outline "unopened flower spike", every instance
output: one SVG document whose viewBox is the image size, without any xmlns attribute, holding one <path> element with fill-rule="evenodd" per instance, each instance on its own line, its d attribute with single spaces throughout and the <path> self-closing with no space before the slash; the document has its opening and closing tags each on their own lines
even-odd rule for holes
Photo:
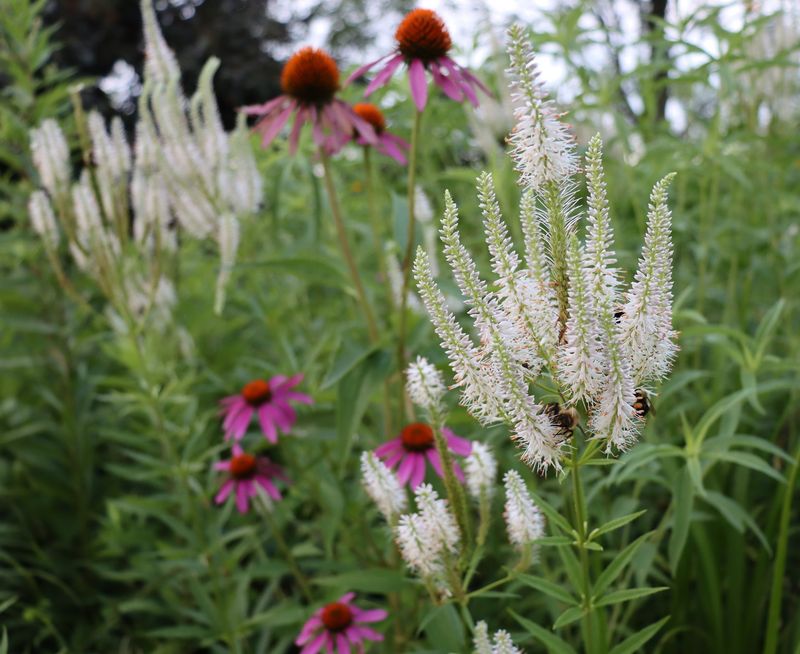
<svg viewBox="0 0 800 654">
<path fill-rule="evenodd" d="M 406 371 L 407 390 L 411 399 L 416 405 L 425 410 L 432 416 L 440 416 L 444 409 L 443 398 L 447 390 L 442 375 L 426 358 L 418 356 L 415 362 L 410 363 Z"/>
<path fill-rule="evenodd" d="M 394 51 L 355 70 L 348 78 L 346 84 L 362 76 L 368 71 L 379 64 L 384 65 L 366 88 L 365 96 L 386 85 L 393 74 L 403 63 L 407 64 L 409 83 L 412 97 L 418 111 L 424 111 L 428 98 L 428 84 L 425 71 L 430 72 L 434 82 L 451 99 L 460 102 L 466 98 L 474 106 L 478 105 L 477 90 L 491 95 L 488 89 L 467 69 L 456 63 L 448 54 L 452 46 L 451 37 L 441 17 L 435 11 L 419 8 L 408 13 L 398 27 L 395 36 L 397 43 Z"/>
<path fill-rule="evenodd" d="M 491 496 L 494 490 L 494 485 L 497 472 L 497 461 L 488 445 L 476 440 L 472 446 L 472 452 L 464 462 L 466 484 L 469 494 L 476 499 L 480 499 L 482 495 Z"/>
<path fill-rule="evenodd" d="M 528 492 L 525 483 L 516 471 L 510 470 L 505 474 L 504 479 L 506 500 L 504 513 L 509 539 L 512 545 L 521 548 L 531 544 L 538 539 L 544 536 L 545 521 L 543 516 Z"/>
</svg>

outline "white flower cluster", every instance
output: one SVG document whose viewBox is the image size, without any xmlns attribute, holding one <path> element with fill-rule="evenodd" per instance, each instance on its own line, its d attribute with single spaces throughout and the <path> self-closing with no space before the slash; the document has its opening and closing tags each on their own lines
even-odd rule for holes
<svg viewBox="0 0 800 654">
<path fill-rule="evenodd" d="M 441 413 L 443 409 L 443 398 L 447 390 L 442 375 L 426 358 L 418 356 L 415 362 L 409 364 L 406 371 L 407 385 L 407 391 L 413 403 L 427 411 L 432 417 Z"/>
<path fill-rule="evenodd" d="M 108 130 L 102 117 L 94 111 L 84 118 L 90 149 L 84 159 L 90 162 L 73 185 L 67 142 L 57 122 L 48 119 L 31 132 L 31 150 L 44 190 L 34 192 L 28 205 L 33 226 L 52 255 L 63 230 L 77 266 L 93 276 L 118 309 L 139 303 L 140 298 L 128 299 L 130 288 L 151 288 L 153 296 L 148 304 L 164 295 L 166 267 L 163 260 L 176 246 L 175 225 L 194 238 L 215 240 L 220 247 L 221 263 L 214 310 L 221 311 L 225 285 L 236 256 L 239 238 L 238 217 L 256 210 L 262 196 L 261 182 L 243 119 L 231 135 L 224 133 L 212 87 L 212 77 L 220 62 L 212 58 L 203 69 L 195 95 L 188 102 L 180 87 L 180 70 L 158 27 L 151 0 L 142 0 L 146 64 L 133 152 L 128 144 L 121 119 L 115 118 Z"/>
<path fill-rule="evenodd" d="M 520 475 L 515 471 L 511 470 L 505 474 L 504 479 L 506 500 L 504 513 L 509 539 L 512 545 L 521 548 L 544 536 L 545 522 L 544 518 L 528 492 L 524 482 Z"/>
<path fill-rule="evenodd" d="M 401 516 L 395 529 L 396 541 L 405 562 L 412 571 L 441 588 L 446 589 L 448 585 L 444 577 L 447 557 L 458 553 L 459 529 L 446 500 L 440 498 L 430 484 L 422 484 L 415 489 L 416 512 Z"/>
<path fill-rule="evenodd" d="M 407 508 L 407 498 L 405 489 L 399 482 L 395 474 L 372 452 L 364 451 L 361 457 L 362 482 L 367 493 L 374 502 L 385 519 L 390 523 Z"/>
<path fill-rule="evenodd" d="M 490 498 L 493 493 L 495 480 L 497 472 L 497 462 L 490 448 L 482 442 L 474 441 L 472 445 L 472 450 L 464 463 L 465 480 L 468 492 L 474 499 L 480 499 L 482 495 Z"/>
<path fill-rule="evenodd" d="M 559 469 L 568 438 L 530 393 L 531 384 L 542 374 L 548 374 L 570 405 L 583 404 L 592 437 L 605 440 L 607 451 L 625 449 L 635 441 L 643 419 L 634 408 L 636 390 L 666 377 L 677 350 L 672 322 L 671 217 L 666 200 L 671 174 L 655 185 L 650 200 L 647 229 L 638 270 L 628 290 L 620 290 L 622 275 L 616 266 L 599 135 L 590 140 L 586 157 L 587 207 L 581 211 L 575 201 L 577 158 L 574 142 L 549 103 L 536 77 L 535 64 L 521 28 L 512 28 L 510 49 L 519 122 L 511 141 L 523 191 L 520 214 L 525 256 L 518 255 L 496 199 L 491 176 L 483 173 L 476 184 L 495 282 L 485 282 L 459 234 L 458 209 L 447 192 L 441 230 L 444 253 L 475 326 L 478 342 L 472 340 L 448 309 L 432 273 L 428 255 L 419 248 L 414 269 L 419 291 L 451 364 L 463 405 L 481 422 L 507 421 L 527 463 L 542 472 L 551 467 Z M 583 216 L 586 227 L 585 243 L 578 241 L 578 224 Z"/>
<path fill-rule="evenodd" d="M 522 654 L 522 651 L 514 645 L 508 632 L 504 630 L 499 630 L 494 634 L 493 641 L 489 639 L 488 627 L 485 621 L 479 621 L 475 626 L 474 637 L 473 635 L 474 654 Z"/>
</svg>

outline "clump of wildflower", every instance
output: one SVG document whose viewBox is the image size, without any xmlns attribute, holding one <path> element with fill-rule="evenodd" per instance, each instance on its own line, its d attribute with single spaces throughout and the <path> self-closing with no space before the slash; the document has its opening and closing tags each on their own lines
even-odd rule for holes
<svg viewBox="0 0 800 654">
<path fill-rule="evenodd" d="M 570 445 L 555 415 L 550 415 L 529 390 L 539 377 L 547 374 L 574 413 L 582 404 L 590 437 L 604 441 L 607 452 L 624 450 L 636 441 L 643 418 L 635 400 L 644 385 L 665 378 L 677 350 L 672 320 L 670 215 L 666 191 L 671 175 L 658 182 L 651 195 L 647 231 L 636 277 L 628 290 L 620 291 L 621 272 L 617 268 L 602 161 L 602 145 L 598 135 L 590 141 L 586 157 L 587 200 L 585 241 L 579 240 L 579 210 L 575 198 L 577 163 L 574 140 L 551 106 L 537 78 L 533 56 L 520 28 L 510 29 L 510 49 L 518 122 L 511 140 L 523 193 L 519 214 L 524 240 L 524 257 L 517 253 L 496 199 L 491 176 L 485 173 L 476 180 L 494 281 L 485 281 L 460 238 L 457 207 L 447 191 L 441 232 L 444 254 L 474 322 L 475 343 L 447 308 L 432 273 L 428 255 L 419 248 L 414 268 L 418 289 L 453 370 L 463 405 L 483 424 L 504 420 L 522 451 L 521 458 L 538 471 L 559 470 Z"/>
<path fill-rule="evenodd" d="M 446 590 L 449 584 L 445 578 L 450 559 L 458 552 L 458 545 L 460 538 L 459 528 L 446 500 L 440 499 L 434 489 L 428 484 L 422 484 L 415 491 L 417 512 L 401 516 L 395 531 L 395 537 L 403 559 L 411 570 L 436 586 Z"/>
<path fill-rule="evenodd" d="M 388 614 L 384 609 L 362 609 L 354 605 L 355 593 L 347 593 L 334 602 L 325 605 L 314 612 L 304 625 L 295 641 L 295 645 L 301 648 L 299 654 L 315 654 L 322 651 L 329 653 L 348 654 L 352 652 L 364 652 L 364 641 L 380 642 L 384 636 L 366 625 L 384 620 Z"/>
<path fill-rule="evenodd" d="M 488 89 L 467 69 L 456 63 L 448 54 L 452 46 L 451 37 L 441 17 L 433 10 L 417 8 L 408 13 L 398 27 L 395 36 L 397 45 L 393 52 L 358 68 L 348 78 L 347 83 L 362 76 L 368 71 L 379 64 L 385 64 L 366 87 L 365 97 L 387 84 L 393 74 L 404 62 L 407 66 L 411 94 L 418 111 L 424 111 L 428 96 L 428 83 L 425 72 L 430 72 L 435 84 L 451 99 L 460 102 L 466 98 L 474 107 L 478 105 L 477 93 L 478 89 L 490 96 Z"/>
<path fill-rule="evenodd" d="M 407 508 L 407 499 L 406 492 L 393 472 L 372 452 L 362 452 L 361 459 L 362 483 L 367 493 L 374 502 L 386 520 L 390 523 Z"/>
<path fill-rule="evenodd" d="M 249 501 L 263 492 L 268 500 L 277 501 L 281 499 L 281 495 L 274 482 L 277 478 L 287 483 L 288 479 L 283 470 L 266 457 L 245 453 L 239 445 L 235 444 L 233 448 L 233 458 L 219 462 L 214 465 L 215 470 L 227 472 L 228 476 L 215 498 L 216 504 L 221 504 L 233 493 L 237 509 L 242 515 L 249 510 Z"/>
<path fill-rule="evenodd" d="M 339 86 L 339 72 L 337 64 L 327 52 L 314 47 L 302 47 L 289 58 L 281 73 L 281 83 L 282 95 L 263 104 L 247 106 L 242 109 L 244 114 L 259 117 L 254 130 L 260 134 L 263 148 L 269 145 L 294 116 L 294 120 L 289 137 L 289 147 L 291 154 L 296 151 L 301 131 L 305 124 L 311 125 L 314 143 L 328 154 L 334 154 L 353 138 L 354 132 L 365 144 L 378 145 L 378 140 L 375 131 L 368 121 L 363 118 L 349 105 L 336 97 Z"/>
<path fill-rule="evenodd" d="M 519 474 L 513 470 L 507 472 L 504 477 L 505 493 L 506 500 L 504 514 L 509 540 L 516 548 L 523 548 L 532 544 L 538 539 L 544 536 L 545 523 L 544 518 L 528 492 L 524 482 Z"/>
<path fill-rule="evenodd" d="M 397 478 L 402 485 L 408 484 L 412 489 L 416 489 L 424 481 L 426 470 L 426 461 L 431 464 L 438 476 L 444 478 L 444 473 L 440 456 L 436 449 L 433 427 L 427 423 L 415 422 L 406 425 L 398 436 L 380 446 L 375 450 L 375 454 L 385 461 L 387 468 L 397 468 Z M 471 442 L 456 435 L 446 427 L 441 431 L 451 453 L 461 456 L 468 456 L 472 448 Z M 454 462 L 453 467 L 454 474 L 460 481 L 464 481 L 463 472 L 458 464 Z"/>
</svg>

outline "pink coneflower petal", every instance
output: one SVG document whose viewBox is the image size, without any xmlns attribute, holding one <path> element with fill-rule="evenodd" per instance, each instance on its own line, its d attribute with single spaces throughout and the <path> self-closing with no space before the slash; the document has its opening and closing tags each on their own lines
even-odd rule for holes
<svg viewBox="0 0 800 654">
<path fill-rule="evenodd" d="M 418 111 L 422 112 L 426 106 L 427 100 L 427 80 L 425 76 L 425 69 L 423 64 L 418 58 L 411 62 L 409 69 L 409 82 L 413 101 Z"/>
<path fill-rule="evenodd" d="M 459 464 L 455 462 L 453 464 L 453 470 L 456 477 L 459 481 L 463 482 L 464 480 L 464 475 L 462 470 Z"/>
<path fill-rule="evenodd" d="M 299 141 L 301 130 L 308 118 L 307 116 L 308 112 L 306 108 L 300 108 L 296 114 L 289 138 L 289 150 L 290 154 L 294 154 L 296 152 Z"/>
<path fill-rule="evenodd" d="M 237 414 L 235 419 L 231 422 L 225 439 L 232 437 L 239 441 L 243 437 L 254 413 L 254 409 L 249 405 L 242 408 Z"/>
<path fill-rule="evenodd" d="M 300 654 L 317 654 L 324 645 L 327 636 L 327 632 L 322 631 L 316 638 L 302 648 Z M 301 645 L 297 641 L 296 644 Z"/>
<path fill-rule="evenodd" d="M 416 461 L 419 455 L 412 453 L 404 457 L 397 471 L 398 480 L 401 485 L 408 482 L 415 469 Z"/>
<path fill-rule="evenodd" d="M 223 411 L 223 415 L 225 415 L 223 422 L 223 426 L 226 430 L 234 423 L 240 412 L 248 407 L 248 404 L 240 397 L 238 397 L 231 401 Z"/>
<path fill-rule="evenodd" d="M 313 399 L 309 395 L 293 391 L 288 391 L 285 396 L 287 399 L 309 405 L 313 404 Z"/>
<path fill-rule="evenodd" d="M 390 456 L 385 460 L 385 464 L 389 469 L 394 468 L 405 455 L 405 451 L 401 448 L 400 450 L 396 451 Z"/>
<path fill-rule="evenodd" d="M 453 80 L 463 91 L 473 106 L 478 106 L 478 99 L 469 81 L 464 79 L 462 75 L 462 70 L 453 60 L 448 57 L 442 57 L 437 61 L 440 65 L 446 68 Z"/>
<path fill-rule="evenodd" d="M 385 620 L 388 616 L 388 612 L 383 609 L 375 609 L 363 610 L 356 607 L 352 608 L 356 623 L 370 623 Z"/>
<path fill-rule="evenodd" d="M 472 443 L 468 440 L 455 435 L 452 431 L 445 427 L 442 432 L 446 439 L 449 447 L 453 452 L 461 456 L 469 456 L 472 451 Z"/>
<path fill-rule="evenodd" d="M 281 95 L 260 105 L 250 105 L 242 107 L 238 110 L 247 115 L 262 115 L 269 112 L 274 108 L 278 107 L 282 103 L 286 101 L 286 97 Z"/>
<path fill-rule="evenodd" d="M 414 457 L 415 462 L 413 472 L 410 478 L 410 485 L 412 489 L 417 488 L 424 481 L 426 469 L 425 460 L 425 456 L 417 453 Z"/>
<path fill-rule="evenodd" d="M 219 461 L 221 462 L 216 462 L 213 467 L 214 470 L 221 471 L 229 471 L 230 469 L 230 461 Z"/>
<path fill-rule="evenodd" d="M 434 448 L 426 451 L 426 457 L 433 467 L 435 471 L 440 478 L 444 478 L 444 474 L 441 459 L 438 452 Z"/>
<path fill-rule="evenodd" d="M 317 611 L 304 625 L 300 633 L 295 641 L 295 644 L 302 645 L 310 640 L 313 636 L 314 631 L 324 625 L 319 615 L 321 611 Z"/>
<path fill-rule="evenodd" d="M 378 632 L 368 627 L 363 626 L 359 625 L 352 625 L 351 630 L 355 632 L 360 639 L 365 639 L 373 641 L 384 641 L 384 636 Z"/>
<path fill-rule="evenodd" d="M 295 107 L 295 103 L 289 103 L 278 115 L 273 118 L 266 118 L 258 123 L 253 129 L 261 135 L 261 144 L 263 148 L 271 143 L 288 121 Z"/>
<path fill-rule="evenodd" d="M 359 67 L 349 75 L 344 84 L 346 86 L 356 79 L 364 75 L 368 71 L 386 59 L 392 56 L 394 53 L 390 53 Z"/>
<path fill-rule="evenodd" d="M 337 601 L 340 603 L 349 605 L 354 599 L 356 595 L 354 592 L 348 592 L 340 597 Z"/>
<path fill-rule="evenodd" d="M 376 90 L 387 83 L 391 76 L 403 61 L 403 56 L 398 54 L 392 58 L 367 86 L 364 92 L 364 96 L 367 97 L 373 93 Z"/>
<path fill-rule="evenodd" d="M 395 451 L 396 450 L 404 451 L 403 448 L 402 442 L 400 438 L 394 438 L 375 449 L 375 453 L 377 457 L 382 457 Z"/>
<path fill-rule="evenodd" d="M 215 504 L 222 504 L 228 497 L 233 489 L 235 484 L 233 480 L 227 480 L 222 486 L 219 491 L 215 497 Z"/>
<path fill-rule="evenodd" d="M 242 514 L 247 513 L 249 507 L 247 490 L 245 484 L 241 483 L 236 486 L 236 504 L 238 511 Z"/>
<path fill-rule="evenodd" d="M 260 408 L 258 412 L 260 425 L 263 433 L 267 440 L 274 444 L 277 443 L 278 437 L 277 429 L 276 429 L 274 421 L 269 410 L 269 406 L 265 405 Z"/>
<path fill-rule="evenodd" d="M 287 431 L 291 429 L 292 425 L 296 422 L 297 418 L 296 412 L 286 401 L 277 401 L 274 405 L 274 409 L 279 412 L 280 412 L 288 426 Z"/>
<path fill-rule="evenodd" d="M 350 645 L 347 638 L 342 634 L 340 633 L 336 635 L 336 642 L 337 646 L 338 654 L 350 654 Z"/>
<path fill-rule="evenodd" d="M 464 96 L 463 92 L 454 82 L 450 77 L 443 74 L 437 62 L 433 62 L 430 66 L 430 68 L 434 81 L 442 90 L 447 96 L 456 101 L 462 101 Z"/>
<path fill-rule="evenodd" d="M 267 479 L 260 476 L 256 478 L 256 483 L 267 493 L 270 498 L 277 501 L 281 499 L 281 494 L 273 484 Z"/>
<path fill-rule="evenodd" d="M 486 85 L 481 82 L 479 78 L 478 78 L 467 69 L 462 67 L 461 72 L 462 76 L 468 81 L 475 85 L 488 96 L 493 95 Z"/>
<path fill-rule="evenodd" d="M 398 146 L 384 135 L 381 135 L 379 143 L 379 151 L 389 156 L 402 165 L 406 165 L 407 161 L 405 156 Z"/>
</svg>

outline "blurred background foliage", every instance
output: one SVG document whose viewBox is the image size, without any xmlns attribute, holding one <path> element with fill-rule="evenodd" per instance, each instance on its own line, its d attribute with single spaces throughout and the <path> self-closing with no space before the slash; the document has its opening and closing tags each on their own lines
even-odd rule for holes
<svg viewBox="0 0 800 654">
<path fill-rule="evenodd" d="M 122 0 L 5 1 L 0 17 L 0 490 L 0 652 L 286 652 L 309 610 L 295 571 L 310 581 L 314 603 L 352 589 L 384 603 L 387 593 L 402 599 L 386 626 L 386 651 L 462 652 L 467 638 L 451 611 L 429 607 L 402 573 L 388 564 L 388 537 L 359 486 L 356 458 L 347 455 L 383 441 L 376 388 L 393 370 L 390 341 L 369 349 L 340 263 L 310 147 L 293 159 L 280 144 L 258 155 L 266 183 L 266 206 L 245 229 L 225 315 L 213 317 L 209 289 L 216 274 L 216 258 L 197 245 L 182 249 L 177 325 L 166 337 L 143 335 L 138 345 L 108 329 L 101 296 L 74 271 L 74 280 L 93 310 L 78 307 L 59 290 L 27 221 L 25 203 L 35 181 L 26 132 L 46 117 L 59 117 L 78 148 L 70 122 L 69 85 L 108 76 L 118 60 L 141 66 L 141 35 L 137 3 Z M 798 496 L 800 361 L 800 136 L 798 16 L 791 11 L 767 14 L 751 3 L 695 4 L 687 12 L 659 0 L 652 3 L 562 1 L 530 27 L 543 61 L 559 62 L 556 96 L 569 111 L 581 145 L 597 130 L 604 135 L 612 212 L 623 269 L 634 268 L 651 184 L 670 170 L 679 172 L 674 187 L 676 319 L 682 349 L 675 372 L 655 400 L 656 412 L 641 442 L 618 465 L 598 467 L 590 484 L 590 514 L 599 523 L 642 507 L 648 512 L 608 542 L 611 552 L 643 535 L 626 575 L 670 590 L 608 610 L 608 620 L 632 632 L 669 614 L 671 618 L 646 651 L 740 654 L 800 652 L 800 503 Z M 404 3 L 325 2 L 298 12 L 268 0 L 164 3 L 159 14 L 167 40 L 179 56 L 188 90 L 209 54 L 223 60 L 214 86 L 228 122 L 237 106 L 274 96 L 281 64 L 314 15 L 329 16 L 332 44 L 349 57 L 372 38 L 370 16 L 401 16 Z M 271 456 L 290 470 L 294 484 L 268 521 L 211 505 L 216 482 L 210 464 L 223 453 L 215 402 L 254 376 L 301 370 L 317 403 Z M 497 93 L 475 112 L 435 99 L 425 117 L 420 179 L 438 217 L 444 187 L 460 202 L 475 253 L 484 251 L 473 186 L 478 170 L 492 170 L 506 215 L 513 216 L 519 195 L 503 143 L 510 124 L 502 50 L 491 41 L 480 74 Z M 372 252 L 360 153 L 352 150 L 336 160 L 340 191 L 372 299 L 386 316 L 386 289 Z M 536 480 L 524 470 L 502 429 L 482 430 L 457 409 L 450 423 L 456 432 L 492 442 L 504 468 L 517 467 L 545 498 L 559 508 L 558 480 Z M 378 168 L 382 217 L 401 248 L 405 231 L 404 171 L 387 160 Z M 559 612 L 558 602 L 518 583 L 514 610 L 549 629 Z M 506 626 L 527 652 L 560 651 L 534 641 L 492 600 L 477 600 L 472 613 L 496 628 Z M 397 80 L 381 98 L 393 131 L 406 136 L 411 126 L 405 82 Z M 426 317 L 413 321 L 412 350 L 444 363 Z M 131 112 L 132 102 L 91 90 L 84 100 L 111 111 Z M 558 557 L 545 550 L 536 573 L 560 583 L 565 575 Z M 501 569 L 511 555 L 500 533 L 494 534 L 487 567 Z M 739 9 L 742 24 L 726 28 L 723 11 Z M 575 638 L 572 624 L 557 631 L 566 642 Z"/>
</svg>

